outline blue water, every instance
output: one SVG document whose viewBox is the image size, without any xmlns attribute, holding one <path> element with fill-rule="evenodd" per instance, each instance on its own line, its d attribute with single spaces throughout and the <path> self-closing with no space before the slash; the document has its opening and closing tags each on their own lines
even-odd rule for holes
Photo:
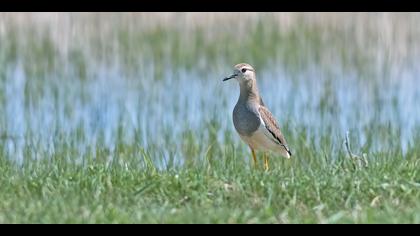
<svg viewBox="0 0 420 236">
<path fill-rule="evenodd" d="M 223 142 L 225 131 L 234 132 L 231 113 L 238 97 L 239 89 L 236 81 L 221 82 L 222 77 L 231 74 L 231 65 L 221 66 L 203 75 L 197 71 L 190 71 L 173 68 L 168 69 L 160 80 L 155 79 L 153 67 L 141 71 L 134 75 L 126 75 L 118 66 L 112 67 L 101 66 L 91 68 L 85 80 L 79 79 L 77 73 L 71 70 L 38 78 L 26 75 L 21 64 L 7 67 L 5 78 L 0 85 L 0 90 L 4 95 L 4 103 L 0 108 L 0 132 L 5 154 L 12 159 L 21 160 L 24 155 L 24 147 L 32 145 L 34 151 L 29 154 L 32 158 L 42 158 L 43 154 L 55 153 L 56 143 L 69 143 L 83 154 L 87 150 L 94 152 L 95 145 L 99 142 L 110 150 L 114 149 L 118 139 L 119 126 L 123 131 L 122 142 L 139 145 L 147 149 L 151 145 L 160 147 L 164 156 L 169 156 L 169 145 L 181 145 L 182 135 L 184 131 L 192 131 L 199 134 L 206 123 L 215 121 L 219 124 L 218 139 Z M 366 140 L 364 129 L 374 124 L 389 124 L 400 131 L 402 137 L 394 143 L 401 144 L 404 152 L 420 124 L 420 89 L 418 77 L 419 69 L 414 67 L 395 66 L 388 68 L 372 68 L 373 77 L 369 78 L 357 72 L 341 69 L 339 64 L 333 72 L 326 73 L 326 69 L 315 66 L 307 68 L 297 73 L 289 73 L 279 64 L 272 70 L 258 71 L 258 84 L 265 103 L 277 118 L 281 125 L 287 127 L 288 132 L 304 127 L 309 135 L 321 136 L 327 134 L 332 136 L 337 149 L 341 148 L 343 139 L 348 130 L 361 146 Z M 386 144 L 378 139 L 374 146 L 374 150 L 381 150 Z M 236 144 L 240 145 L 240 141 L 236 133 L 233 137 Z"/>
</svg>

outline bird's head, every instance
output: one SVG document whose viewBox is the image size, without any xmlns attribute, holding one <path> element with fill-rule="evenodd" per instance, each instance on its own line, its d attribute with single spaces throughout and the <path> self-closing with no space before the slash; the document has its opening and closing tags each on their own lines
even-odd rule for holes
<svg viewBox="0 0 420 236">
<path fill-rule="evenodd" d="M 223 81 L 226 81 L 234 78 L 240 83 L 247 82 L 253 80 L 255 80 L 255 72 L 254 68 L 250 65 L 245 63 L 241 63 L 234 66 L 233 74 L 228 77 L 224 78 Z"/>
</svg>

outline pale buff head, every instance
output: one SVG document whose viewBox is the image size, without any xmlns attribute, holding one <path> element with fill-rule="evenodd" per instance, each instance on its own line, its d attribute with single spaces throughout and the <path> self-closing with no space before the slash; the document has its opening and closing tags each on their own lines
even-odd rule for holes
<svg viewBox="0 0 420 236">
<path fill-rule="evenodd" d="M 256 76 L 255 77 L 255 72 L 254 68 L 250 65 L 246 63 L 241 63 L 234 66 L 234 70 L 232 75 L 223 79 L 223 81 L 227 81 L 227 80 L 235 78 L 239 83 L 248 82 L 251 80 L 255 80 Z"/>
</svg>

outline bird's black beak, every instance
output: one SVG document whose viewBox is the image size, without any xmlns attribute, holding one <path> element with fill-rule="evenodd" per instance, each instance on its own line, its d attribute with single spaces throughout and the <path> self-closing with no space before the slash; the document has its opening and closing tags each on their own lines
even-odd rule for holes
<svg viewBox="0 0 420 236">
<path fill-rule="evenodd" d="M 223 81 L 226 81 L 236 77 L 237 75 L 238 74 L 234 74 L 230 76 L 223 79 Z"/>
</svg>

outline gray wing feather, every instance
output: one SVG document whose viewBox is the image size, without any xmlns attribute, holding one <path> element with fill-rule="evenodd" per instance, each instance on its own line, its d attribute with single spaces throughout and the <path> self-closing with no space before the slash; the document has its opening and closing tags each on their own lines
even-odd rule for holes
<svg viewBox="0 0 420 236">
<path fill-rule="evenodd" d="M 292 155 L 290 150 L 284 137 L 276 120 L 269 110 L 265 107 L 264 106 L 260 106 L 258 110 L 261 116 L 261 117 L 264 122 L 267 129 L 271 134 L 276 141 L 277 139 L 278 144 L 282 145 L 290 155 Z"/>
<path fill-rule="evenodd" d="M 261 97 L 260 98 L 260 105 L 265 106 L 265 105 Z"/>
</svg>

